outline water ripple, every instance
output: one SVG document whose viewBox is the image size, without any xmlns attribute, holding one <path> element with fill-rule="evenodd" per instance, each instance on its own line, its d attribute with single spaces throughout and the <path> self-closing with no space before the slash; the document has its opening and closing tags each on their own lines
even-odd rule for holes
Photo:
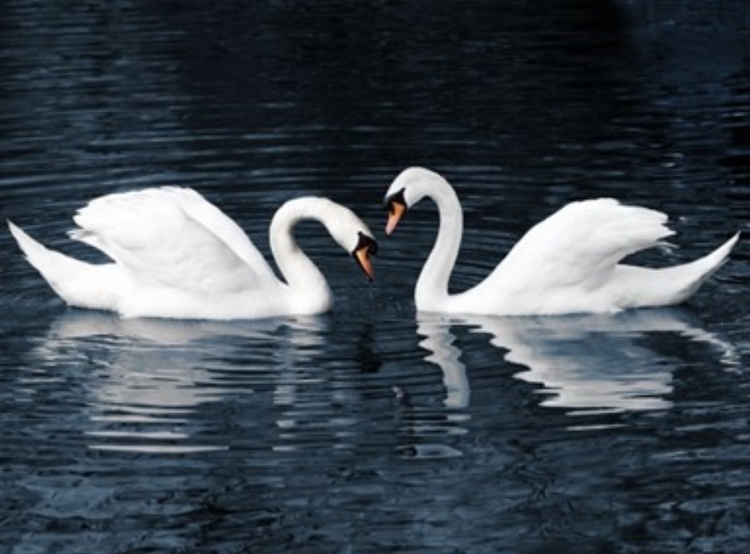
<svg viewBox="0 0 750 554">
<path fill-rule="evenodd" d="M 740 551 L 747 540 L 748 376 L 747 258 L 742 241 L 731 259 L 685 308 L 608 316 L 543 319 L 445 318 L 416 314 L 412 297 L 417 276 L 437 233 L 437 214 L 426 202 L 409 214 L 395 237 L 383 237 L 382 195 L 401 168 L 422 164 L 444 173 L 455 185 L 465 209 L 466 233 L 451 287 L 459 291 L 482 280 L 527 229 L 569 201 L 606 195 L 668 212 L 680 251 L 645 254 L 647 264 L 675 263 L 699 256 L 747 224 L 749 200 L 747 6 L 740 2 L 565 3 L 541 10 L 526 2 L 474 2 L 457 10 L 446 3 L 322 2 L 311 10 L 297 2 L 240 3 L 92 2 L 81 4 L 10 0 L 0 7 L 0 216 L 18 222 L 47 245 L 86 259 L 102 259 L 66 237 L 73 213 L 96 195 L 151 186 L 192 185 L 232 216 L 268 257 L 268 225 L 275 209 L 287 199 L 307 194 L 326 195 L 357 210 L 381 242 L 372 285 L 317 225 L 300 225 L 297 239 L 327 276 L 337 300 L 333 311 L 320 317 L 225 323 L 128 320 L 65 308 L 22 257 L 8 233 L 0 233 L 5 258 L 0 267 L 0 399 L 3 481 L 0 487 L 0 542 L 15 552 L 249 551 L 308 552 L 630 552 Z"/>
</svg>

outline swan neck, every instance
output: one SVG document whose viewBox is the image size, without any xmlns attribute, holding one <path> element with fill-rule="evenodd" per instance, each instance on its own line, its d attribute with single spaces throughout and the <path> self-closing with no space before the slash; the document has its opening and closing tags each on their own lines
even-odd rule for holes
<svg viewBox="0 0 750 554">
<path fill-rule="evenodd" d="M 426 195 L 432 199 L 437 206 L 439 217 L 439 228 L 435 243 L 419 277 L 416 288 L 415 297 L 418 310 L 427 310 L 444 309 L 449 298 L 448 287 L 450 278 L 459 252 L 463 230 L 463 218 L 462 209 L 458 198 L 453 188 L 446 182 L 441 180 L 431 186 Z"/>
<path fill-rule="evenodd" d="M 293 232 L 297 223 L 305 219 L 314 219 L 328 226 L 325 220 L 315 212 L 314 202 L 303 202 L 300 199 L 286 203 L 277 211 L 272 220 L 269 231 L 270 248 L 276 264 L 292 294 L 323 298 L 330 303 L 330 292 L 325 278 L 317 267 L 298 245 Z"/>
</svg>

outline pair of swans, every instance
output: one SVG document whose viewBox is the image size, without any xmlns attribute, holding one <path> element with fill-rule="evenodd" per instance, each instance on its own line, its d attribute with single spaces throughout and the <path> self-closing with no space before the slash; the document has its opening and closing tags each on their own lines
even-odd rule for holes
<svg viewBox="0 0 750 554">
<path fill-rule="evenodd" d="M 284 280 L 279 280 L 266 260 L 238 225 L 193 189 L 168 187 L 107 195 L 94 199 L 73 217 L 78 226 L 69 236 L 103 251 L 113 262 L 97 265 L 84 262 L 46 248 L 9 221 L 10 231 L 28 260 L 67 304 L 77 307 L 114 311 L 125 317 L 154 317 L 188 319 L 250 319 L 289 315 L 306 315 L 324 312 L 332 306 L 332 294 L 324 276 L 294 241 L 293 228 L 301 219 L 319 220 L 338 244 L 352 256 L 372 281 L 374 275 L 370 258 L 377 250 L 377 244 L 366 224 L 349 209 L 322 197 L 303 197 L 286 202 L 275 212 L 269 231 L 271 251 Z M 461 294 L 448 294 L 448 284 L 460 247 L 463 229 L 462 207 L 452 186 L 438 174 L 422 168 L 408 168 L 398 175 L 386 193 L 385 204 L 389 211 L 386 233 L 391 234 L 405 213 L 425 197 L 438 204 L 440 223 L 437 239 L 416 283 L 415 300 L 418 311 L 489 315 L 543 315 L 614 312 L 630 308 L 673 305 L 685 301 L 722 265 L 738 238 L 738 233 L 713 252 L 690 263 L 658 270 L 618 263 L 629 254 L 659 245 L 673 232 L 666 227 L 666 215 L 643 207 L 625 206 L 610 198 L 572 202 L 529 230 L 483 282 Z"/>
</svg>

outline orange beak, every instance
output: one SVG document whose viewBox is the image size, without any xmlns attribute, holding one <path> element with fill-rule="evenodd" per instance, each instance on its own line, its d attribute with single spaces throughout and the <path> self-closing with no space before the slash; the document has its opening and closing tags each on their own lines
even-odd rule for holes
<svg viewBox="0 0 750 554">
<path fill-rule="evenodd" d="M 397 201 L 391 201 L 389 204 L 389 214 L 385 231 L 386 235 L 390 235 L 394 231 L 406 209 L 405 204 Z"/>
<path fill-rule="evenodd" d="M 370 237 L 360 232 L 357 246 L 352 253 L 353 256 L 370 281 L 374 281 L 374 271 L 370 257 L 370 255 L 376 255 L 378 248 L 377 242 Z"/>
<path fill-rule="evenodd" d="M 356 251 L 355 252 L 355 257 L 358 263 L 370 281 L 374 281 L 374 271 L 372 263 L 370 257 L 370 251 L 369 247 L 363 247 Z"/>
</svg>

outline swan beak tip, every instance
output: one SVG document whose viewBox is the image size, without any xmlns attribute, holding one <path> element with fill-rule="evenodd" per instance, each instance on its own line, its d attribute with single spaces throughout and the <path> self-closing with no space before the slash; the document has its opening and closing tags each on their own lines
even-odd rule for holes
<svg viewBox="0 0 750 554">
<path fill-rule="evenodd" d="M 389 236 L 393 233 L 406 209 L 405 205 L 401 203 L 396 201 L 392 201 L 389 206 L 389 214 L 385 230 L 386 235 Z"/>
<path fill-rule="evenodd" d="M 370 282 L 374 282 L 374 269 L 371 261 L 369 255 L 369 249 L 359 249 L 356 254 L 356 258 L 360 266 Z"/>
<path fill-rule="evenodd" d="M 378 249 L 377 242 L 373 239 L 361 233 L 357 248 L 354 250 L 353 255 L 358 264 L 366 275 L 371 283 L 374 281 L 374 270 L 370 256 L 376 254 Z"/>
</svg>

